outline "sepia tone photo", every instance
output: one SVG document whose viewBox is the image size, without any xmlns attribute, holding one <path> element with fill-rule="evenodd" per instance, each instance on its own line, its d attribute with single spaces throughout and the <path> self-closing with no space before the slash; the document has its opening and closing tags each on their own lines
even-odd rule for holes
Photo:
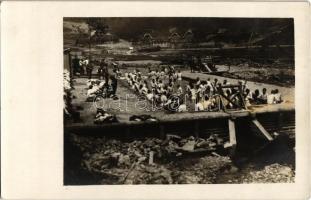
<svg viewBox="0 0 311 200">
<path fill-rule="evenodd" d="M 222 18 L 200 17 L 146 17 L 76 18 L 63 18 L 63 76 L 64 170 L 63 185 L 175 184 L 238 184 L 261 183 L 295 183 L 295 63 L 294 20 L 290 18 Z"/>
</svg>

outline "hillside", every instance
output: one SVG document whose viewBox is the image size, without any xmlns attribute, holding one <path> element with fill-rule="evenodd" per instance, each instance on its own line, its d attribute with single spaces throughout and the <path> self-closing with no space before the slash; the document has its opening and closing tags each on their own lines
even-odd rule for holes
<svg viewBox="0 0 311 200">
<path fill-rule="evenodd" d="M 98 20 L 109 27 L 109 32 L 124 40 L 131 41 L 139 41 L 145 33 L 150 33 L 154 39 L 167 40 L 172 33 L 177 33 L 182 37 L 187 31 L 191 30 L 194 38 L 193 42 L 203 42 L 214 41 L 218 43 L 231 44 L 235 46 L 250 44 L 263 45 L 261 44 L 274 45 L 293 45 L 294 43 L 293 37 L 294 33 L 293 19 L 280 19 L 258 18 L 99 18 L 93 18 L 90 20 Z M 77 37 L 78 32 L 76 27 L 80 27 L 81 32 L 87 34 L 88 30 L 88 26 L 86 22 L 88 18 L 64 18 L 64 36 L 65 40 L 71 38 Z"/>
</svg>

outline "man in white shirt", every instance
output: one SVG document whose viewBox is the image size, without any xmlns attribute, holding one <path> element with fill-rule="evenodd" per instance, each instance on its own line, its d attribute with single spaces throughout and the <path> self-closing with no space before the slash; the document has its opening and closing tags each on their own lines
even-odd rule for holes
<svg viewBox="0 0 311 200">
<path fill-rule="evenodd" d="M 149 90 L 148 91 L 146 96 L 149 101 L 153 101 L 154 96 L 152 92 Z"/>
<path fill-rule="evenodd" d="M 183 90 L 181 86 L 179 85 L 177 85 L 177 95 L 179 96 L 183 94 Z"/>
<path fill-rule="evenodd" d="M 275 91 L 273 90 L 271 90 L 271 95 L 270 93 L 267 97 L 267 103 L 270 104 L 275 104 L 276 102 L 275 95 Z"/>
<path fill-rule="evenodd" d="M 90 89 L 87 90 L 87 98 L 94 97 L 96 96 L 96 92 L 99 90 L 99 86 L 95 84 L 95 85 L 90 86 Z"/>
<path fill-rule="evenodd" d="M 283 102 L 281 92 L 280 94 L 278 89 L 275 89 L 275 99 L 276 103 L 279 103 Z"/>
<path fill-rule="evenodd" d="M 203 111 L 204 109 L 203 104 L 200 102 L 199 102 L 195 104 L 195 111 Z"/>
<path fill-rule="evenodd" d="M 160 99 L 162 107 L 164 105 L 165 105 L 168 99 L 167 100 L 166 92 L 165 92 L 161 95 Z"/>
<path fill-rule="evenodd" d="M 182 80 L 182 74 L 180 70 L 179 70 L 177 74 L 177 81 L 181 82 Z"/>
<path fill-rule="evenodd" d="M 263 87 L 262 92 L 259 97 L 260 102 L 263 104 L 267 104 L 267 99 L 268 95 L 266 91 L 266 88 L 264 88 Z"/>
<path fill-rule="evenodd" d="M 196 99 L 197 95 L 196 97 L 197 92 L 195 91 L 197 91 L 193 86 L 193 89 L 192 87 L 190 91 L 191 95 L 191 99 L 192 103 L 194 103 Z"/>
<path fill-rule="evenodd" d="M 206 95 L 204 98 L 204 100 L 202 104 L 203 104 L 203 109 L 206 110 L 210 110 L 212 105 L 212 101 L 208 98 L 210 97 Z"/>
<path fill-rule="evenodd" d="M 181 104 L 178 108 L 178 112 L 186 112 L 187 110 L 186 105 L 185 104 Z"/>
</svg>

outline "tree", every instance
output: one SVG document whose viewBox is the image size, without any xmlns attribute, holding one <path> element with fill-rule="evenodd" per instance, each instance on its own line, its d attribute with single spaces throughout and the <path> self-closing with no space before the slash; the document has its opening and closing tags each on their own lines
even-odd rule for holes
<svg viewBox="0 0 311 200">
<path fill-rule="evenodd" d="M 96 32 L 96 34 L 106 34 L 108 32 L 109 26 L 105 23 L 105 19 L 103 18 L 88 18 L 86 22 L 88 25 L 90 30 L 88 31 L 95 30 Z"/>
</svg>

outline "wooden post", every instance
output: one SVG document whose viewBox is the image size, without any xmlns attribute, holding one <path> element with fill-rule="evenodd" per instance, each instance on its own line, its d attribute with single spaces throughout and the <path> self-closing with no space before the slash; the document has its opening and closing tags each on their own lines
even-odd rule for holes
<svg viewBox="0 0 311 200">
<path fill-rule="evenodd" d="M 235 123 L 233 119 L 228 119 L 229 134 L 230 146 L 231 146 L 230 149 L 230 156 L 234 156 L 236 148 L 237 143 L 236 138 L 236 136 Z"/>
<path fill-rule="evenodd" d="M 154 160 L 154 153 L 155 152 L 151 151 L 149 153 L 149 160 L 148 164 L 150 165 L 153 164 Z"/>
<path fill-rule="evenodd" d="M 230 138 L 230 142 L 231 146 L 235 145 L 237 144 L 236 137 L 235 122 L 234 123 L 233 119 L 228 119 L 229 134 Z"/>
<path fill-rule="evenodd" d="M 256 118 L 254 119 L 252 119 L 252 121 L 262 134 L 270 141 L 274 140 L 273 139 L 273 138 L 266 130 Z"/>
</svg>

